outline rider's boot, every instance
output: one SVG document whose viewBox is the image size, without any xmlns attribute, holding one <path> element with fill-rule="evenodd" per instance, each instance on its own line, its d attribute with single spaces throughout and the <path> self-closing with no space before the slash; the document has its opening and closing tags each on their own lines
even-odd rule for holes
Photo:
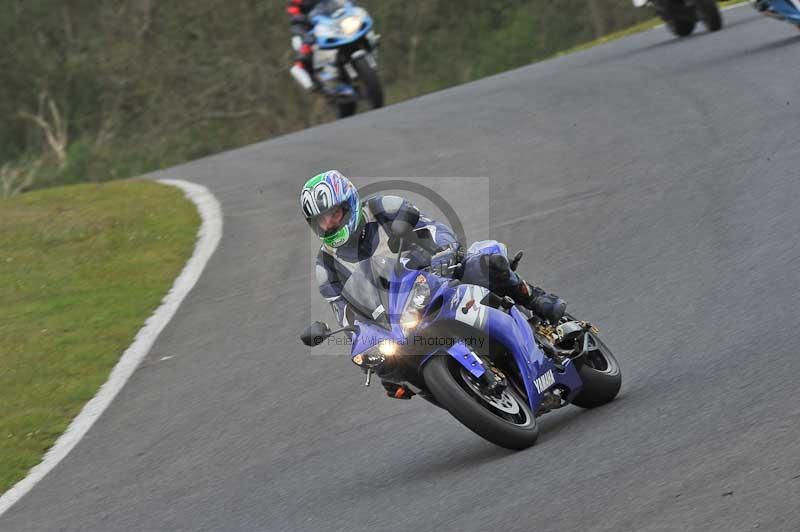
<svg viewBox="0 0 800 532">
<path fill-rule="evenodd" d="M 324 87 L 314 72 L 313 63 L 313 38 L 307 36 L 297 51 L 294 65 L 291 70 L 292 74 L 298 82 L 307 90 L 314 92 L 321 92 Z"/>
<path fill-rule="evenodd" d="M 511 270 L 508 260 L 505 256 L 498 254 L 485 256 L 485 265 L 494 285 L 493 289 L 503 295 L 508 295 L 516 303 L 526 307 L 534 314 L 553 323 L 557 323 L 563 316 L 566 310 L 566 302 L 553 294 L 549 294 L 544 290 L 534 286 L 522 279 Z"/>
<path fill-rule="evenodd" d="M 290 71 L 295 80 L 306 90 L 312 92 L 318 92 L 322 90 L 322 85 L 317 77 L 313 72 L 309 65 L 298 59 L 294 64 Z"/>
<path fill-rule="evenodd" d="M 521 279 L 517 291 L 519 295 L 516 297 L 512 295 L 516 302 L 518 297 L 525 302 L 520 303 L 530 310 L 535 315 L 545 319 L 555 324 L 564 316 L 567 304 L 564 300 L 553 294 L 546 293 L 543 289 L 536 287 Z"/>
</svg>

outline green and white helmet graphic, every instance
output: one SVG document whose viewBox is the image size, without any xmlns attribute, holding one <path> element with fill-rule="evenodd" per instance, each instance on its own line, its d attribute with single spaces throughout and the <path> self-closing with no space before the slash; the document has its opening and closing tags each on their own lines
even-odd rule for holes
<svg viewBox="0 0 800 532">
<path fill-rule="evenodd" d="M 358 193 L 351 181 L 336 170 L 331 170 L 317 175 L 307 181 L 300 192 L 300 207 L 310 227 L 320 238 L 324 244 L 333 247 L 338 247 L 346 243 L 352 235 L 356 233 L 360 219 L 360 202 Z"/>
</svg>

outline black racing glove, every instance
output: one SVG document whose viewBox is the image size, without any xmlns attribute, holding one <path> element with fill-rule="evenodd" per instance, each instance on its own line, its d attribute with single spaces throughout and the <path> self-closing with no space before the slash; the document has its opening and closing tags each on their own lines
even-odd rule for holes
<svg viewBox="0 0 800 532">
<path fill-rule="evenodd" d="M 440 251 L 433 255 L 430 262 L 432 272 L 442 277 L 460 278 L 463 273 L 463 268 L 461 265 L 464 255 L 459 242 L 454 242 L 440 248 Z"/>
</svg>

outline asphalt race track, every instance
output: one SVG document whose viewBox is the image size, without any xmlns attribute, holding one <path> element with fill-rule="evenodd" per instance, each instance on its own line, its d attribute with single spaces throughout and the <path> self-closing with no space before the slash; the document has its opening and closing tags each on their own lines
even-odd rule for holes
<svg viewBox="0 0 800 532">
<path fill-rule="evenodd" d="M 359 116 L 170 169 L 155 176 L 187 179 L 210 187 L 226 213 L 223 240 L 202 278 L 115 402 L 65 461 L 0 520 L 1 532 L 34 531 L 626 531 L 800 531 L 800 342 L 798 338 L 800 279 L 800 96 L 800 34 L 789 25 L 760 17 L 748 7 L 725 12 L 727 29 L 678 41 L 661 29 Z M 568 299 L 572 312 L 596 323 L 622 363 L 624 384 L 618 401 L 592 412 L 569 407 L 541 419 L 542 434 L 536 447 L 518 454 L 490 445 L 423 400 L 399 401 L 384 398 L 379 387 L 363 388 L 361 375 L 345 356 L 315 356 L 296 339 L 311 318 L 331 318 L 313 299 L 309 233 L 295 199 L 303 179 L 326 168 L 337 168 L 364 184 L 378 177 L 475 176 L 489 184 L 489 199 L 454 180 L 428 180 L 455 203 L 472 204 L 491 221 L 491 236 L 529 252 L 520 269 L 529 278 Z"/>
</svg>

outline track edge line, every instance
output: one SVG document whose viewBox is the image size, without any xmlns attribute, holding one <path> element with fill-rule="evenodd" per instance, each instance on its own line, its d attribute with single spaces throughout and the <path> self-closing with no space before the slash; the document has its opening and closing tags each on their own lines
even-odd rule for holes
<svg viewBox="0 0 800 532">
<path fill-rule="evenodd" d="M 0 517 L 5 513 L 65 458 L 89 430 L 110 404 L 148 353 L 156 339 L 171 320 L 182 302 L 197 282 L 221 240 L 223 219 L 221 208 L 218 200 L 206 187 L 183 180 L 169 179 L 158 179 L 160 183 L 180 188 L 188 199 L 194 203 L 201 217 L 201 223 L 193 253 L 156 310 L 145 322 L 110 373 L 109 377 L 92 399 L 88 401 L 51 448 L 46 452 L 42 461 L 31 469 L 26 476 L 0 496 Z"/>
</svg>

